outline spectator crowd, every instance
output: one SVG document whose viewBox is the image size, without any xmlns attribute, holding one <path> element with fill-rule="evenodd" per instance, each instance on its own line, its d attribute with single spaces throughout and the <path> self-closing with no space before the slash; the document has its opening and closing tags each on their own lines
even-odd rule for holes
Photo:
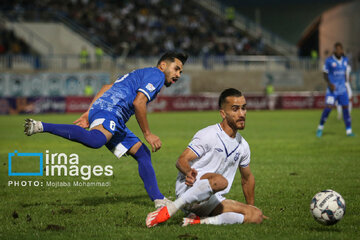
<svg viewBox="0 0 360 240">
<path fill-rule="evenodd" d="M 32 49 L 20 38 L 16 37 L 13 31 L 5 28 L 4 25 L 0 24 L 0 55 L 4 55 L 11 54 L 18 55 L 18 54 L 22 55 L 26 55 L 31 54 L 33 53 Z"/>
<path fill-rule="evenodd" d="M 61 14 L 86 30 L 91 38 L 97 38 L 111 46 L 116 54 L 122 54 L 124 43 L 128 43 L 130 56 L 155 56 L 167 50 L 184 50 L 193 56 L 212 55 L 218 56 L 233 55 L 257 55 L 272 54 L 271 50 L 265 47 L 261 37 L 253 38 L 234 27 L 232 22 L 217 16 L 200 6 L 193 0 L 124 0 L 120 1 L 114 0 L 36 0 L 32 1 L 20 0 L 7 1 L 0 7 L 2 11 L 14 20 L 49 20 L 51 13 Z"/>
</svg>

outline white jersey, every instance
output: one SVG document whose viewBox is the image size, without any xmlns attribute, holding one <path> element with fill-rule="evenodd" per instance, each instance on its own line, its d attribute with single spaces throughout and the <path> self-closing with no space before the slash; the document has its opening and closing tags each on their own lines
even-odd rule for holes
<svg viewBox="0 0 360 240">
<path fill-rule="evenodd" d="M 197 170 L 198 173 L 197 178 L 197 182 L 201 176 L 207 173 L 216 173 L 221 175 L 227 179 L 228 183 L 227 188 L 217 193 L 224 195 L 230 191 L 237 169 L 240 167 L 244 168 L 248 166 L 250 162 L 250 151 L 249 146 L 245 139 L 238 133 L 237 133 L 235 138 L 232 138 L 224 132 L 219 123 L 205 128 L 197 132 L 188 146 L 198 157 L 198 158 L 189 163 L 191 167 Z M 176 195 L 179 196 L 185 192 L 189 188 L 185 183 L 185 175 L 179 172 L 176 183 Z"/>
</svg>

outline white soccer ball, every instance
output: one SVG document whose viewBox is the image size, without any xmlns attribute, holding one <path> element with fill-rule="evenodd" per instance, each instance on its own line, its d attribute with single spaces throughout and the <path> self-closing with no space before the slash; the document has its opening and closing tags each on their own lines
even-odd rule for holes
<svg viewBox="0 0 360 240">
<path fill-rule="evenodd" d="M 332 190 L 328 189 L 320 192 L 315 195 L 312 199 L 310 205 L 310 209 L 311 213 L 316 221 L 324 225 L 333 225 L 342 219 L 345 213 L 345 201 L 342 196 L 338 193 Z"/>
</svg>

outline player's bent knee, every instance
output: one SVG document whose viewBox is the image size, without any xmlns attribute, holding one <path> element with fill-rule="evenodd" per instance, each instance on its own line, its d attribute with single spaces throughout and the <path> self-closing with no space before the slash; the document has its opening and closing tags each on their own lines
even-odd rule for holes
<svg viewBox="0 0 360 240">
<path fill-rule="evenodd" d="M 151 154 L 150 150 L 146 147 L 146 145 L 139 141 L 135 144 L 129 149 L 128 154 L 132 155 L 133 157 L 140 149 L 141 147 L 144 150 L 145 154 L 150 156 Z"/>
<path fill-rule="evenodd" d="M 228 183 L 227 179 L 220 175 L 218 182 L 218 186 L 220 190 L 222 190 L 226 188 L 227 188 L 228 184 Z"/>
<path fill-rule="evenodd" d="M 209 178 L 208 179 L 211 187 L 214 192 L 217 192 L 223 190 L 228 186 L 228 182 L 226 178 L 225 178 L 221 175 L 220 174 L 216 174 Z"/>
<path fill-rule="evenodd" d="M 84 144 L 87 145 L 89 147 L 96 149 L 100 148 L 106 144 L 107 140 L 106 136 L 100 131 L 98 130 L 92 130 L 88 132 L 88 141 Z"/>
<path fill-rule="evenodd" d="M 128 153 L 131 155 L 137 160 L 139 164 L 142 164 L 142 166 L 151 167 L 152 169 L 151 157 L 151 153 L 150 151 L 144 143 L 143 145 L 140 141 L 140 147 L 137 149 L 135 153 L 130 151 L 134 149 L 132 147 Z"/>
<path fill-rule="evenodd" d="M 105 145 L 99 144 L 93 144 L 88 146 L 94 149 L 98 149 L 102 147 L 103 146 Z"/>
</svg>

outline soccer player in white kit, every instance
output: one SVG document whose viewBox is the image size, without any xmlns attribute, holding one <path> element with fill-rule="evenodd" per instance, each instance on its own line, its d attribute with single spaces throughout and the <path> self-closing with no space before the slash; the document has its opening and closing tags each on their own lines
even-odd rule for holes
<svg viewBox="0 0 360 240">
<path fill-rule="evenodd" d="M 255 180 L 250 168 L 250 151 L 248 143 L 237 131 L 245 128 L 246 108 L 246 102 L 245 98 L 240 91 L 231 88 L 223 91 L 219 98 L 219 105 L 222 122 L 203 129 L 197 132 L 185 151 L 181 155 L 176 164 L 179 171 L 176 183 L 176 191 L 177 199 L 173 202 L 148 214 L 146 221 L 147 227 L 152 227 L 158 224 L 166 221 L 180 209 L 190 214 L 183 221 L 183 226 L 195 224 L 212 224 L 216 225 L 225 224 L 261 223 L 263 219 L 267 217 L 262 214 L 262 211 L 254 206 L 254 196 Z M 230 191 L 237 169 L 239 169 L 241 176 L 242 188 L 247 204 L 225 198 L 224 195 Z"/>
</svg>

